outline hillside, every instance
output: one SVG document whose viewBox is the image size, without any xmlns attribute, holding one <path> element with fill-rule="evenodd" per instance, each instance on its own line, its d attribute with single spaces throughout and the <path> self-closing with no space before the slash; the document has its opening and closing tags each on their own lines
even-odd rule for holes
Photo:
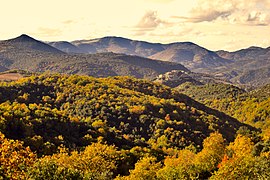
<svg viewBox="0 0 270 180">
<path fill-rule="evenodd" d="M 232 116 L 240 121 L 262 129 L 267 133 L 270 129 L 270 109 L 269 104 L 270 100 L 269 91 L 270 93 L 269 85 L 256 89 L 250 92 L 247 92 L 237 87 L 231 85 L 221 84 L 214 84 L 198 85 L 190 84 L 183 84 L 177 88 L 181 92 L 210 107 L 218 110 Z"/>
<path fill-rule="evenodd" d="M 62 143 L 54 139 L 61 135 L 64 139 L 63 143 L 67 146 L 82 146 L 85 137 L 93 137 L 88 140 L 95 141 L 99 135 L 107 142 L 116 146 L 130 148 L 136 145 L 143 146 L 154 146 L 154 142 L 158 146 L 164 146 L 163 142 L 167 146 L 181 148 L 191 144 L 201 146 L 203 139 L 208 136 L 211 132 L 218 131 L 229 141 L 233 141 L 236 130 L 245 125 L 230 117 L 208 108 L 186 96 L 177 93 L 168 88 L 146 81 L 122 77 L 99 79 L 83 76 L 51 75 L 43 75 L 39 76 L 33 76 L 8 84 L 2 84 L 0 91 L 1 101 L 1 118 L 6 119 L 0 123 L 1 130 L 8 138 L 19 139 L 24 141 L 33 148 L 41 152 L 45 151 L 46 146 L 42 144 L 38 147 L 31 146 L 31 138 L 41 136 L 43 142 L 50 142 L 53 146 L 57 146 Z"/>
<path fill-rule="evenodd" d="M 250 47 L 246 49 L 242 49 L 234 52 L 220 51 L 217 52 L 218 55 L 224 58 L 228 58 L 233 60 L 235 62 L 230 65 L 230 69 L 222 69 L 220 72 L 227 75 L 231 80 L 232 82 L 240 84 L 252 86 L 256 87 L 265 85 L 270 83 L 270 68 L 269 64 L 270 60 L 270 48 Z"/>
<path fill-rule="evenodd" d="M 36 40 L 26 35 L 23 35 L 17 38 L 0 42 L 0 65 L 3 70 L 12 69 L 20 69 L 35 72 L 43 72 L 47 71 L 64 73 L 69 74 L 81 74 L 90 75 L 98 77 L 103 77 L 121 75 L 128 75 L 140 78 L 147 78 L 151 79 L 162 73 L 176 69 L 180 70 L 189 71 L 186 68 L 179 64 L 170 62 L 156 61 L 149 59 L 140 57 L 121 54 L 108 53 L 92 54 L 68 54 L 58 50 L 57 49 L 42 42 Z"/>
<path fill-rule="evenodd" d="M 169 72 L 164 73 L 166 74 L 161 74 L 156 78 L 152 81 L 163 84 L 172 88 L 177 87 L 183 84 L 190 83 L 194 85 L 200 85 L 212 83 L 215 84 L 215 83 L 232 84 L 231 82 L 223 78 L 218 78 L 214 76 L 208 74 L 189 72 L 187 72 L 179 70 L 173 70 Z"/>
<path fill-rule="evenodd" d="M 211 178 L 218 179 L 231 171 L 233 178 L 236 171 L 226 169 L 242 167 L 241 171 L 237 170 L 237 176 L 242 177 L 247 170 L 252 170 L 252 177 L 267 177 L 269 166 L 269 139 L 263 139 L 257 135 L 257 130 L 223 113 L 208 107 L 170 88 L 149 81 L 126 77 L 97 78 L 77 75 L 43 74 L 23 78 L 17 81 L 0 83 L 0 158 L 1 162 L 0 177 L 6 179 L 46 179 L 52 178 L 59 179 L 137 179 L 142 177 L 152 179 L 206 179 Z M 248 173 L 246 177 L 251 177 Z"/>
</svg>

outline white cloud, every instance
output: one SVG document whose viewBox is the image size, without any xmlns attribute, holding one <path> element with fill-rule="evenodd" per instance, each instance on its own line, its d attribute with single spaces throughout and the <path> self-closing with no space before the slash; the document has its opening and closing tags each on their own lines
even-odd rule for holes
<svg viewBox="0 0 270 180">
<path fill-rule="evenodd" d="M 190 12 L 189 16 L 184 17 L 182 16 L 174 16 L 177 18 L 181 19 L 186 22 L 196 23 L 207 22 L 218 21 L 230 23 L 234 24 L 257 25 L 259 26 L 264 25 L 270 25 L 270 14 L 269 7 L 270 9 L 270 4 L 268 0 L 248 0 L 250 1 L 242 0 L 197 0 L 197 4 Z"/>
<path fill-rule="evenodd" d="M 136 28 L 139 28 L 145 30 L 149 29 L 151 30 L 156 28 L 161 24 L 165 24 L 166 22 L 160 19 L 158 16 L 156 11 L 149 11 L 144 14 L 146 15 L 144 15 L 136 26 Z"/>
</svg>

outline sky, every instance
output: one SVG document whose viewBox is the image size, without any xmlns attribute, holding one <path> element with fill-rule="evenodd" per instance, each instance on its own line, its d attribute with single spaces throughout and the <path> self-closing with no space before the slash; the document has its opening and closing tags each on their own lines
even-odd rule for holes
<svg viewBox="0 0 270 180">
<path fill-rule="evenodd" d="M 63 40 L 68 41 L 99 38 L 106 36 L 118 36 L 138 40 L 142 40 L 152 42 L 166 43 L 190 41 L 211 50 L 224 50 L 233 51 L 251 46 L 270 47 L 270 0 L 0 0 L 1 7 L 0 16 L 0 40 L 10 39 L 23 34 L 27 34 L 39 40 L 48 41 L 58 41 Z"/>
</svg>

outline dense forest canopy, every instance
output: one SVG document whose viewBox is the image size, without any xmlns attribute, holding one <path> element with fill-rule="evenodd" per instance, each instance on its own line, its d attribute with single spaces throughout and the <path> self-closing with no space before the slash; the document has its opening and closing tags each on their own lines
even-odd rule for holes
<svg viewBox="0 0 270 180">
<path fill-rule="evenodd" d="M 210 107 L 226 113 L 227 114 L 232 116 L 240 121 L 261 129 L 266 132 L 269 132 L 270 128 L 270 86 L 268 85 L 261 87 L 251 91 L 247 92 L 232 85 L 220 84 L 208 84 L 199 86 L 193 85 L 187 83 L 183 84 L 177 88 L 181 92 L 192 97 L 202 103 Z"/>
<path fill-rule="evenodd" d="M 144 179 L 221 179 L 225 177 L 229 179 L 248 178 L 256 179 L 269 177 L 270 161 L 269 151 L 270 145 L 270 133 L 266 134 L 267 124 L 253 127 L 249 120 L 238 119 L 238 114 L 233 114 L 217 106 L 219 100 L 226 103 L 226 97 L 234 100 L 236 108 L 239 103 L 246 102 L 254 103 L 252 107 L 258 107 L 257 103 L 265 103 L 264 109 L 260 110 L 257 116 L 262 119 L 269 109 L 266 102 L 268 95 L 257 97 L 255 91 L 250 96 L 259 100 L 249 100 L 241 90 L 227 90 L 228 94 L 233 93 L 232 97 L 220 96 L 211 103 L 207 103 L 205 99 L 194 97 L 198 102 L 174 89 L 152 82 L 128 77 L 119 77 L 97 78 L 87 76 L 52 74 L 34 75 L 17 81 L 0 83 L 0 129 L 1 133 L 0 160 L 0 178 L 5 179 Z M 186 95 L 189 89 L 193 91 L 190 87 L 185 87 Z"/>
</svg>

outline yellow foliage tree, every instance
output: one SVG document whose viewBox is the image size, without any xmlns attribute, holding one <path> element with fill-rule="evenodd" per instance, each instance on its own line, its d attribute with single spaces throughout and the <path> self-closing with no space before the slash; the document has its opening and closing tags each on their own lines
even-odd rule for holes
<svg viewBox="0 0 270 180">
<path fill-rule="evenodd" d="M 3 177 L 3 179 L 15 179 L 13 180 L 20 179 L 25 179 L 27 170 L 27 168 L 33 165 L 36 159 L 36 155 L 31 151 L 29 147 L 23 147 L 23 143 L 19 141 L 15 140 L 10 140 L 6 139 L 4 135 L 0 132 L 0 178 Z"/>
<path fill-rule="evenodd" d="M 253 144 L 250 138 L 240 135 L 238 135 L 233 143 L 230 144 L 227 148 L 227 153 L 223 159 L 219 166 L 219 170 L 210 178 L 213 179 L 268 179 L 270 175 L 270 161 L 269 157 L 263 157 L 265 156 L 257 157 L 253 156 L 252 154 Z"/>
<path fill-rule="evenodd" d="M 216 169 L 218 164 L 219 164 L 224 156 L 225 150 L 225 145 L 224 140 L 221 134 L 220 134 L 216 132 L 215 133 L 211 133 L 210 136 L 203 141 L 203 147 L 202 151 L 198 153 L 195 160 L 196 165 L 202 170 L 200 171 L 206 171 L 210 172 Z"/>
<path fill-rule="evenodd" d="M 157 173 L 160 168 L 161 168 L 161 164 L 156 162 L 158 160 L 154 157 L 143 157 L 142 159 L 138 161 L 135 165 L 135 169 L 130 171 L 130 175 L 128 176 L 122 177 L 118 177 L 115 179 L 122 180 L 150 180 L 157 179 Z"/>
</svg>

